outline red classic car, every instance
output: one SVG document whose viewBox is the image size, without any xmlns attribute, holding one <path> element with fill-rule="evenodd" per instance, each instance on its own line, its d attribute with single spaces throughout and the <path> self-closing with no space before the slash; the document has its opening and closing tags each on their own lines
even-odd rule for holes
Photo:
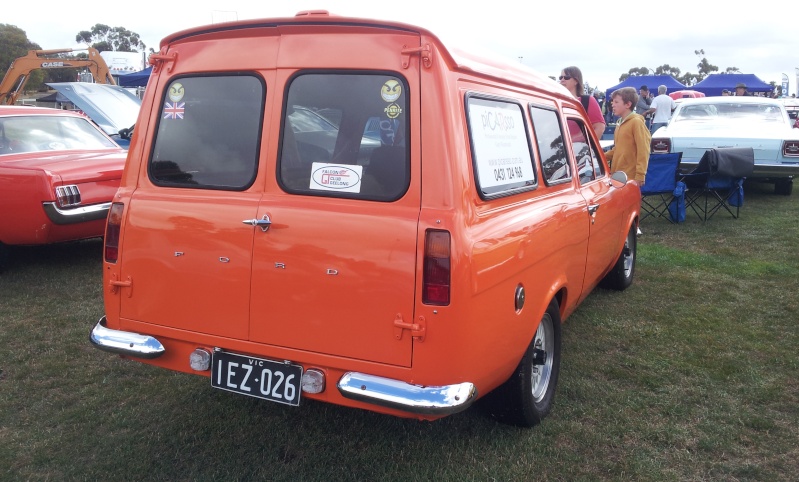
<svg viewBox="0 0 799 482">
<path fill-rule="evenodd" d="M 17 106 L 0 106 L 0 271 L 4 268 L 9 256 L 8 247 L 12 245 L 38 245 L 103 236 L 108 209 L 119 184 L 127 152 L 121 148 L 89 119 L 81 114 L 57 109 Z"/>
</svg>

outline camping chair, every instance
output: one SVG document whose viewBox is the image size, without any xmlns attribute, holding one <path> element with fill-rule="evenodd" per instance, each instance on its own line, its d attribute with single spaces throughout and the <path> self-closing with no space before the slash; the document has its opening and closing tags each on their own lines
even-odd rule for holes
<svg viewBox="0 0 799 482">
<path fill-rule="evenodd" d="M 641 189 L 642 202 L 641 207 L 641 221 L 647 217 L 665 217 L 672 223 L 684 221 L 684 214 L 680 220 L 677 210 L 672 214 L 668 206 L 682 207 L 683 213 L 685 208 L 685 201 L 684 197 L 685 187 L 680 179 L 679 168 L 682 152 L 655 154 L 650 155 L 645 181 Z"/>
<path fill-rule="evenodd" d="M 733 218 L 738 218 L 740 213 L 740 207 L 743 203 L 743 183 L 746 177 L 751 176 L 754 166 L 754 152 L 752 148 L 717 148 L 707 150 L 700 160 L 697 167 L 690 173 L 683 176 L 688 189 L 686 199 L 686 205 L 692 209 L 703 221 L 707 221 L 717 212 L 724 208 Z"/>
</svg>

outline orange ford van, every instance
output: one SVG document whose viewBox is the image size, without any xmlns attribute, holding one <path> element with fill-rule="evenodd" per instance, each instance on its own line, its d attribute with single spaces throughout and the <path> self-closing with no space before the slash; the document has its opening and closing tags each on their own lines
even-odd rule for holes
<svg viewBox="0 0 799 482">
<path fill-rule="evenodd" d="M 310 399 L 428 421 L 466 409 L 480 397 L 493 398 L 498 419 L 526 426 L 537 424 L 550 411 L 559 371 L 562 322 L 600 282 L 622 290 L 633 282 L 640 190 L 621 173 L 611 175 L 581 104 L 554 82 L 523 67 L 450 50 L 430 32 L 410 25 L 305 12 L 291 18 L 244 21 L 196 28 L 169 35 L 150 59 L 153 66 L 123 177 L 108 218 L 103 256 L 105 313 L 90 334 L 95 347 L 160 367 L 209 377 L 212 387 L 293 406 Z"/>
</svg>

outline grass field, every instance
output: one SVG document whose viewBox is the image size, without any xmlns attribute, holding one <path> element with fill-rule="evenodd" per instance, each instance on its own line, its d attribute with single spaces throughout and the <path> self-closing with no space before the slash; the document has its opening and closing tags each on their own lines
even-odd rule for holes
<svg viewBox="0 0 799 482">
<path fill-rule="evenodd" d="M 799 478 L 799 196 L 773 196 L 770 186 L 748 186 L 740 220 L 719 214 L 704 224 L 691 217 L 681 226 L 650 218 L 642 223 L 636 281 L 623 293 L 597 290 L 564 325 L 564 347 L 561 377 L 553 413 L 532 431 L 498 424 L 477 405 L 465 412 L 433 422 L 419 422 L 313 402 L 292 408 L 213 390 L 205 377 L 168 372 L 92 349 L 87 333 L 102 313 L 100 241 L 91 241 L 58 246 L 13 249 L 9 269 L 0 279 L 0 480 L 366 480 L 564 480 L 784 481 Z"/>
</svg>

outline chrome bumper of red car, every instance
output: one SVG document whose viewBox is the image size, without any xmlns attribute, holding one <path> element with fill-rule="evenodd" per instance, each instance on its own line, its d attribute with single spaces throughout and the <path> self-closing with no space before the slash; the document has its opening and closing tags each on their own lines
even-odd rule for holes
<svg viewBox="0 0 799 482">
<path fill-rule="evenodd" d="M 157 358 L 165 352 L 165 348 L 158 340 L 151 336 L 117 330 L 110 329 L 106 327 L 106 318 L 104 315 L 94 327 L 90 334 L 90 340 L 93 345 L 100 350 L 147 359 Z"/>
<path fill-rule="evenodd" d="M 477 398 L 477 389 L 472 383 L 464 382 L 459 384 L 440 386 L 419 386 L 396 380 L 360 373 L 348 372 L 339 381 L 337 386 L 340 393 L 346 398 L 396 409 L 416 414 L 435 415 L 447 415 L 459 412 L 469 407 Z"/>
<path fill-rule="evenodd" d="M 44 210 L 50 220 L 57 225 L 66 225 L 85 222 L 107 218 L 108 212 L 111 206 L 111 202 L 104 203 L 87 206 L 68 209 L 62 209 L 57 206 L 55 202 L 44 202 L 43 205 Z"/>
</svg>

